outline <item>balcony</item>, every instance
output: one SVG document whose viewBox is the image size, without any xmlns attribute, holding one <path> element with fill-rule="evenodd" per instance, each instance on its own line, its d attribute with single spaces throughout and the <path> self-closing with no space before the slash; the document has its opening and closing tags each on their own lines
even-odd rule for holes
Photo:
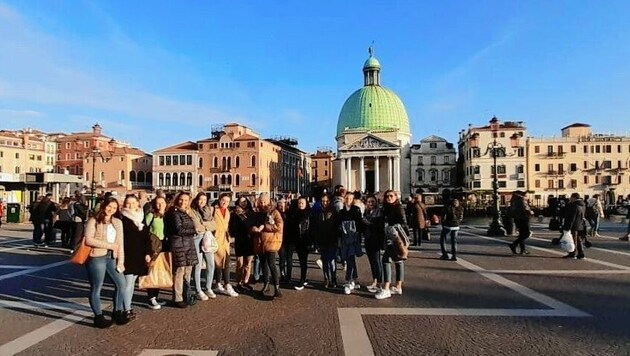
<svg viewBox="0 0 630 356">
<path fill-rule="evenodd" d="M 547 152 L 546 156 L 547 158 L 556 159 L 564 158 L 566 155 L 566 153 L 564 152 Z"/>
</svg>

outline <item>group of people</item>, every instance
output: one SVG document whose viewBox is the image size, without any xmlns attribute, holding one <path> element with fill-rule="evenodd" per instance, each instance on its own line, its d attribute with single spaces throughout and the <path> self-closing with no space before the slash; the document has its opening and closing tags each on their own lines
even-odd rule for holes
<svg viewBox="0 0 630 356">
<path fill-rule="evenodd" d="M 161 253 L 168 252 L 172 260 L 173 292 L 173 306 L 184 308 L 198 300 L 214 299 L 220 294 L 232 297 L 253 292 L 254 277 L 261 275 L 262 286 L 257 292 L 272 298 L 282 298 L 281 286 L 301 291 L 310 283 L 307 278 L 310 254 L 317 254 L 316 264 L 323 270 L 324 289 L 341 288 L 346 295 L 359 288 L 357 260 L 366 254 L 372 275 L 367 290 L 375 295 L 376 300 L 403 293 L 404 268 L 411 225 L 416 231 L 414 243 L 419 244 L 423 229 L 427 228 L 426 209 L 418 197 L 412 215 L 412 224 L 408 223 L 404 208 L 396 192 L 389 190 L 384 193 L 382 203 L 374 194 L 363 198 L 357 193 L 347 192 L 340 185 L 333 196 L 324 195 L 311 206 L 307 197 L 273 202 L 268 193 L 259 194 L 253 205 L 247 197 L 239 197 L 232 206 L 232 195 L 224 194 L 211 204 L 204 192 L 192 197 L 188 192 L 181 192 L 169 201 L 161 191 L 153 200 L 144 202 L 136 195 L 128 194 L 120 206 L 117 197 L 105 196 L 85 223 L 83 244 L 91 248 L 86 264 L 90 286 L 90 305 L 94 313 L 94 325 L 102 329 L 115 323 L 122 326 L 135 318 L 132 302 L 138 278 L 147 275 Z M 106 274 L 115 284 L 114 313 L 109 321 L 102 315 L 101 294 Z M 160 289 L 147 289 L 148 307 L 159 310 L 165 303 L 159 299 Z M 462 209 L 455 208 L 445 220 L 449 222 L 451 231 L 457 231 Z M 295 253 L 299 262 L 299 278 L 293 279 L 293 257 Z M 343 283 L 338 283 L 337 264 L 344 266 Z M 233 280 L 230 267 L 231 253 L 235 258 L 236 266 Z M 454 236 L 452 258 L 456 261 Z M 59 212 L 48 206 L 45 211 Z"/>
</svg>

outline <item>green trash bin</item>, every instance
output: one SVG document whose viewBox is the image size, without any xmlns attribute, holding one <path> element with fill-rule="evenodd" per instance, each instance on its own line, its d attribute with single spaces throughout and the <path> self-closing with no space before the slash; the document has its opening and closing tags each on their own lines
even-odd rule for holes
<svg viewBox="0 0 630 356">
<path fill-rule="evenodd" d="M 20 204 L 16 203 L 11 203 L 7 204 L 7 222 L 10 223 L 19 223 L 20 221 Z"/>
</svg>

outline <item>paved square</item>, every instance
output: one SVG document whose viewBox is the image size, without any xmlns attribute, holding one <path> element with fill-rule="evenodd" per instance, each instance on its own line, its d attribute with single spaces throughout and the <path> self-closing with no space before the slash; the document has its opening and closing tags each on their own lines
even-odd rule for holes
<svg viewBox="0 0 630 356">
<path fill-rule="evenodd" d="M 364 287 L 348 297 L 339 290 L 326 292 L 321 285 L 322 277 L 312 255 L 308 277 L 312 284 L 301 292 L 286 288 L 282 299 L 270 301 L 253 294 L 230 298 L 224 296 L 181 310 L 169 307 L 154 312 L 145 307 L 145 291 L 137 291 L 134 300 L 138 318 L 129 325 L 102 330 L 91 328 L 91 313 L 87 304 L 88 285 L 84 268 L 67 263 L 68 254 L 60 249 L 33 249 L 28 242 L 29 225 L 7 225 L 0 232 L 0 355 L 114 355 L 218 355 L 264 354 L 277 355 L 385 355 L 393 354 L 466 355 L 486 354 L 559 355 L 571 354 L 624 355 L 630 354 L 630 337 L 626 334 L 630 311 L 626 304 L 630 293 L 630 246 L 615 239 L 622 227 L 608 224 L 603 229 L 605 237 L 595 240 L 584 261 L 561 259 L 563 253 L 549 243 L 556 234 L 535 226 L 529 256 L 513 256 L 505 244 L 513 238 L 497 239 L 483 236 L 484 226 L 466 226 L 460 233 L 458 262 L 439 260 L 438 231 L 433 232 L 434 239 L 411 253 L 406 265 L 406 278 L 403 295 L 378 302 Z M 367 261 L 364 256 L 359 262 L 359 278 L 363 286 L 371 280 Z M 112 286 L 107 284 L 105 303 L 111 300 Z M 163 292 L 163 299 L 170 299 L 170 292 Z"/>
</svg>

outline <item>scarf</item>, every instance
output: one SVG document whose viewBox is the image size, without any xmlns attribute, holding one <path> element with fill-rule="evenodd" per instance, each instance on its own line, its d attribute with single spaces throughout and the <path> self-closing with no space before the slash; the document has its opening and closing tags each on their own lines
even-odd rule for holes
<svg viewBox="0 0 630 356">
<path fill-rule="evenodd" d="M 142 210 L 140 210 L 132 211 L 126 208 L 122 208 L 124 209 L 121 209 L 121 214 L 126 217 L 133 221 L 136 226 L 137 226 L 138 230 L 142 230 L 144 226 L 143 222 L 144 218 L 144 215 Z"/>
</svg>

